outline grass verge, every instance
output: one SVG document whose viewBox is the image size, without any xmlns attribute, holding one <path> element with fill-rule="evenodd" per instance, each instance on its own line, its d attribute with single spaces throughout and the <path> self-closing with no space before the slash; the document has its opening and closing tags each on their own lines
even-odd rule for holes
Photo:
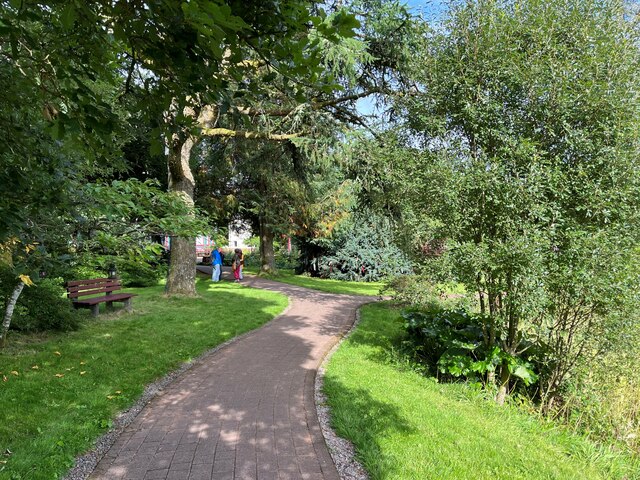
<svg viewBox="0 0 640 480">
<path fill-rule="evenodd" d="M 32 480 L 57 478 L 72 466 L 75 456 L 89 449 L 97 437 L 108 429 L 115 414 L 133 404 L 143 391 L 144 386 L 211 348 L 269 321 L 286 307 L 286 297 L 276 293 L 248 288 L 225 282 L 216 284 L 200 279 L 197 283 L 199 298 L 165 298 L 162 286 L 127 290 L 139 294 L 133 299 L 134 313 L 129 315 L 116 312 L 89 321 L 77 332 L 39 336 L 10 336 L 8 348 L 0 354 L 0 378 L 7 378 L 0 385 L 0 462 L 0 479 L 27 479 Z"/>
<path fill-rule="evenodd" d="M 624 454 L 600 447 L 558 428 L 554 428 L 511 407 L 499 407 L 464 384 L 440 384 L 413 371 L 393 356 L 393 345 L 402 334 L 402 326 L 397 309 L 388 304 L 372 304 L 362 308 L 362 319 L 356 331 L 343 344 L 329 362 L 324 387 L 332 413 L 332 423 L 338 434 L 352 441 L 356 447 L 358 456 L 373 480 L 389 479 L 416 480 L 441 479 L 563 479 L 640 479 L 640 462 Z"/>
<path fill-rule="evenodd" d="M 278 270 L 277 274 L 265 277 L 271 280 L 303 287 L 328 293 L 356 295 L 371 296 L 375 296 L 380 295 L 381 289 L 385 286 L 385 282 L 359 282 L 317 278 L 294 274 L 293 272 L 285 270 Z M 247 269 L 248 273 L 256 274 L 259 269 Z"/>
</svg>

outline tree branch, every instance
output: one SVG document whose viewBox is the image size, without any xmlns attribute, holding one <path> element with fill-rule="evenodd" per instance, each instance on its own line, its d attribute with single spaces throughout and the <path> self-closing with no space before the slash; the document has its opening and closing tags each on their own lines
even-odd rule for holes
<svg viewBox="0 0 640 480">
<path fill-rule="evenodd" d="M 278 141 L 286 141 L 301 136 L 301 132 L 289 134 L 275 134 L 264 132 L 244 131 L 227 129 L 225 128 L 203 128 L 201 131 L 203 135 L 218 137 L 235 137 L 249 139 L 254 139 Z"/>
<path fill-rule="evenodd" d="M 373 88 L 360 93 L 345 96 L 324 101 L 311 100 L 310 105 L 313 110 L 318 110 L 350 101 L 357 100 L 376 93 L 382 93 L 382 89 L 378 88 Z M 263 115 L 273 117 L 283 117 L 292 113 L 299 105 L 298 106 L 289 108 L 260 111 L 249 107 L 237 107 L 235 108 L 239 113 L 252 116 L 259 115 Z"/>
</svg>

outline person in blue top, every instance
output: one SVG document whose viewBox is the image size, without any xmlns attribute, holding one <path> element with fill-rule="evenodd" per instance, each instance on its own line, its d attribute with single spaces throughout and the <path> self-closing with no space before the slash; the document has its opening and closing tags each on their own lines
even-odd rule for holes
<svg viewBox="0 0 640 480">
<path fill-rule="evenodd" d="M 221 254 L 222 248 L 212 250 L 212 281 L 217 283 L 220 279 L 222 263 L 222 259 Z"/>
</svg>

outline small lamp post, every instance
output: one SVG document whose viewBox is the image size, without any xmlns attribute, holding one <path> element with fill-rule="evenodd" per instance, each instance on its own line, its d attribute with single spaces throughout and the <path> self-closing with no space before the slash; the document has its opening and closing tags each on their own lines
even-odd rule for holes
<svg viewBox="0 0 640 480">
<path fill-rule="evenodd" d="M 117 275 L 117 271 L 115 265 L 111 264 L 108 270 L 108 278 L 113 279 L 115 279 Z"/>
</svg>

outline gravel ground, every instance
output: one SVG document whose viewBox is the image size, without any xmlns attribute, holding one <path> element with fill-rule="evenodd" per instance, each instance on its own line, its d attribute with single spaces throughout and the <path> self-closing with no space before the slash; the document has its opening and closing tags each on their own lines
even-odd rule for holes
<svg viewBox="0 0 640 480">
<path fill-rule="evenodd" d="M 342 480 L 368 480 L 368 475 L 362 466 L 355 458 L 355 450 L 351 442 L 338 436 L 330 426 L 331 419 L 330 414 L 330 410 L 326 402 L 326 396 L 323 394 L 322 389 L 326 364 L 344 340 L 350 336 L 360 321 L 360 310 L 356 311 L 356 320 L 350 331 L 345 335 L 343 339 L 334 346 L 325 358 L 316 375 L 315 388 L 315 400 L 317 413 L 322 432 L 329 450 L 341 479 Z"/>
</svg>

